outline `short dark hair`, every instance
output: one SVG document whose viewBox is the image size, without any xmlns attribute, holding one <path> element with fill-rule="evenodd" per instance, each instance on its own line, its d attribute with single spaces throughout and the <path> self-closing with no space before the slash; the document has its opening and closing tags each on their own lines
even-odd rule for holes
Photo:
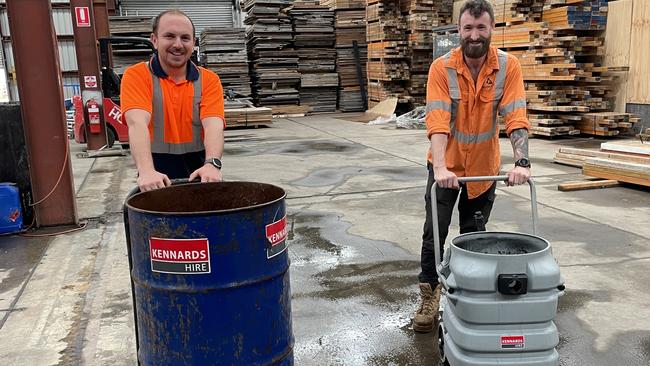
<svg viewBox="0 0 650 366">
<path fill-rule="evenodd" d="M 193 22 L 189 16 L 184 12 L 178 9 L 170 9 L 164 11 L 159 14 L 154 18 L 153 23 L 152 32 L 155 34 L 157 31 L 160 20 L 163 16 L 168 14 L 173 15 L 178 15 L 185 16 L 190 22 L 192 26 L 192 36 L 196 38 L 195 31 L 195 27 Z"/>
<path fill-rule="evenodd" d="M 486 0 L 467 0 L 463 5 L 460 10 L 459 17 L 459 25 L 460 23 L 460 19 L 465 11 L 469 11 L 474 18 L 478 18 L 482 16 L 486 12 L 489 14 L 490 18 L 493 23 L 495 22 L 494 12 L 491 4 Z"/>
</svg>

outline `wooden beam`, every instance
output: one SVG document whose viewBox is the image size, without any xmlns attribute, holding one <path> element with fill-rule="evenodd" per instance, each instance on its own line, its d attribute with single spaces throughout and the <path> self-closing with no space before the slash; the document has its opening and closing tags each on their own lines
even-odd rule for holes
<svg viewBox="0 0 650 366">
<path fill-rule="evenodd" d="M 600 189 L 604 188 L 617 187 L 621 184 L 616 180 L 606 180 L 598 179 L 600 180 L 588 181 L 569 182 L 558 185 L 558 190 L 562 192 L 594 189 Z"/>
</svg>

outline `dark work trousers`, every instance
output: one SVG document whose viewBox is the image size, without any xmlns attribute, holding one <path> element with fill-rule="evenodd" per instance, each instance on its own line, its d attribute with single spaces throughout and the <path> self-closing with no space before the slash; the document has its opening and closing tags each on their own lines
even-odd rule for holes
<svg viewBox="0 0 650 366">
<path fill-rule="evenodd" d="M 447 237 L 455 203 L 460 193 L 460 200 L 458 205 L 460 234 L 478 231 L 474 215 L 476 211 L 481 211 L 484 218 L 484 224 L 488 221 L 495 197 L 496 181 L 488 190 L 481 195 L 473 199 L 468 199 L 466 185 L 461 183 L 461 190 L 436 187 L 438 220 L 441 260 L 445 241 Z M 435 181 L 432 166 L 428 162 L 427 167 L 429 172 L 425 198 L 426 217 L 423 230 L 421 258 L 421 271 L 419 278 L 419 283 L 429 283 L 434 289 L 438 282 L 438 277 L 435 266 L 434 240 L 433 235 L 431 203 L 431 188 Z"/>
<path fill-rule="evenodd" d="M 182 154 L 151 153 L 155 169 L 159 172 L 167 175 L 169 179 L 187 179 L 195 170 L 200 168 L 204 165 L 205 159 L 205 151 L 201 151 Z"/>
</svg>

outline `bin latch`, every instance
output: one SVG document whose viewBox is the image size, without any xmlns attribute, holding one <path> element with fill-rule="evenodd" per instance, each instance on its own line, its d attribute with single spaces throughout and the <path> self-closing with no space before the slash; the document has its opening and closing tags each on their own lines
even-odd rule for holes
<svg viewBox="0 0 650 366">
<path fill-rule="evenodd" d="M 528 279 L 527 274 L 500 274 L 498 277 L 498 290 L 501 294 L 508 295 L 522 295 L 527 293 L 527 285 Z"/>
</svg>

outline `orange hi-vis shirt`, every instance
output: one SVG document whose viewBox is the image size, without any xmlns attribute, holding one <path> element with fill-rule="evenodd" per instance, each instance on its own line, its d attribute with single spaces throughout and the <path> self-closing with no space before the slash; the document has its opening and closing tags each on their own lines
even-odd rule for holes
<svg viewBox="0 0 650 366">
<path fill-rule="evenodd" d="M 218 117 L 222 119 L 225 127 L 223 90 L 219 77 L 212 71 L 188 62 L 187 80 L 177 83 L 170 77 L 165 74 L 154 56 L 151 60 L 151 71 L 147 62 L 143 62 L 130 66 L 125 70 L 121 83 L 121 104 L 122 116 L 130 109 L 141 109 L 151 113 L 149 128 L 151 139 L 154 140 L 153 83 L 152 77 L 158 77 L 162 91 L 164 115 L 164 142 L 168 144 L 181 144 L 193 141 L 193 109 L 194 89 L 193 82 L 201 75 L 201 94 L 199 118 L 202 120 L 209 117 Z"/>
<path fill-rule="evenodd" d="M 497 111 L 504 119 L 508 136 L 513 130 L 522 128 L 529 129 L 530 125 L 526 115 L 526 98 L 520 62 L 514 57 L 491 46 L 475 84 L 471 73 L 464 61 L 461 49 L 456 48 L 433 62 L 428 73 L 426 117 L 427 135 L 430 140 L 433 134 L 447 134 L 448 140 L 445 155 L 447 169 L 460 177 L 499 175 L 500 163 L 499 130 L 497 119 Z M 468 198 L 476 198 L 490 187 L 492 182 L 467 183 Z M 432 156 L 429 148 L 427 160 L 432 161 Z"/>
</svg>

